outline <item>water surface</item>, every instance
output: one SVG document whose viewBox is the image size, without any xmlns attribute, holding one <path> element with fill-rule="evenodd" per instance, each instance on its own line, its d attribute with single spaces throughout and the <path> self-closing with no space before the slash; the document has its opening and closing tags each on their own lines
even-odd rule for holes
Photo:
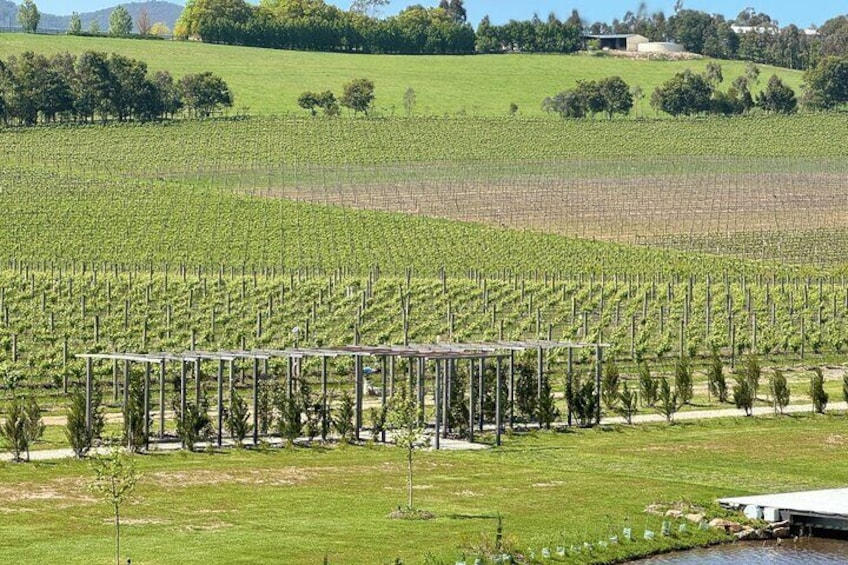
<svg viewBox="0 0 848 565">
<path fill-rule="evenodd" d="M 659 556 L 644 560 L 633 562 L 633 565 L 838 565 L 848 565 L 848 541 L 807 538 L 796 541 L 784 540 L 778 546 L 774 541 L 743 543 L 713 547 Z"/>
</svg>

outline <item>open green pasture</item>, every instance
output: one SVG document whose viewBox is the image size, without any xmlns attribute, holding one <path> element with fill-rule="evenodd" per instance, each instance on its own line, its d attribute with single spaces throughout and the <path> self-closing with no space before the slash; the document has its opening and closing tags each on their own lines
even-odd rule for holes
<svg viewBox="0 0 848 565">
<path fill-rule="evenodd" d="M 413 88 L 417 94 L 416 114 L 435 116 L 465 114 L 473 116 L 507 116 L 511 102 L 518 104 L 520 115 L 535 116 L 542 114 L 541 103 L 544 98 L 574 86 L 577 80 L 590 80 L 619 75 L 632 86 L 640 86 L 646 97 L 632 115 L 656 115 L 647 103 L 654 88 L 683 69 L 703 70 L 709 60 L 677 61 L 644 61 L 580 55 L 560 56 L 553 55 L 407 56 L 361 55 L 299 52 L 172 41 L 144 41 L 108 38 L 3 34 L 0 43 L 0 59 L 29 50 L 49 54 L 64 51 L 76 53 L 89 50 L 119 53 L 146 61 L 152 71 L 167 70 L 176 76 L 209 70 L 221 76 L 235 93 L 236 106 L 252 114 L 271 115 L 291 112 L 306 113 L 297 106 L 297 97 L 305 90 L 340 92 L 344 84 L 354 78 L 367 77 L 376 83 L 376 105 L 381 116 L 404 115 L 403 95 L 407 88 Z M 774 72 L 797 91 L 801 82 L 801 72 L 763 66 L 762 86 Z M 721 61 L 727 82 L 744 73 L 744 62 Z"/>
<path fill-rule="evenodd" d="M 330 563 L 391 563 L 398 556 L 408 563 L 422 563 L 429 553 L 440 562 L 451 563 L 495 534 L 497 513 L 503 517 L 506 536 L 522 551 L 602 540 L 629 524 L 639 537 L 646 526 L 658 530 L 659 520 L 642 512 L 649 503 L 681 501 L 709 502 L 720 496 L 832 487 L 844 480 L 845 420 L 843 415 L 744 419 L 681 424 L 607 428 L 573 433 L 539 433 L 506 437 L 504 448 L 476 452 L 429 452 L 416 455 L 415 504 L 438 515 L 432 521 L 396 521 L 386 516 L 405 501 L 404 452 L 384 447 L 322 448 L 139 456 L 141 477 L 136 500 L 124 509 L 123 547 L 136 563 L 250 563 L 283 560 L 290 563 L 321 563 L 326 554 Z M 60 558 L 67 563 L 108 563 L 112 549 L 110 508 L 94 500 L 84 487 L 91 474 L 85 462 L 63 462 L 0 466 L 4 534 L 0 554 L 5 562 L 46 562 Z M 687 532 L 653 545 L 626 542 L 609 550 L 569 557 L 568 562 L 582 563 L 705 539 Z"/>
</svg>

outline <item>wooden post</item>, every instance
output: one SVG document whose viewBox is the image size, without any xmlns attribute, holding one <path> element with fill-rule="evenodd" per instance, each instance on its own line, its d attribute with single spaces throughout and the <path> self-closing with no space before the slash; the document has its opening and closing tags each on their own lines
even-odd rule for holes
<svg viewBox="0 0 848 565">
<path fill-rule="evenodd" d="M 542 347 L 537 348 L 537 412 L 536 416 L 540 429 L 542 428 L 541 413 L 542 386 L 544 374 L 544 351 Z"/>
<path fill-rule="evenodd" d="M 253 362 L 253 441 L 254 447 L 259 445 L 259 411 L 258 407 L 259 403 L 259 359 L 254 357 Z"/>
<path fill-rule="evenodd" d="M 223 383 L 224 363 L 224 359 L 219 359 L 218 365 L 217 378 L 217 446 L 222 447 L 223 429 Z"/>
<path fill-rule="evenodd" d="M 498 355 L 496 358 L 496 375 L 495 398 L 495 428 L 496 432 L 495 437 L 495 446 L 501 446 L 501 438 L 502 416 L 501 410 L 502 378 L 501 372 L 502 358 Z"/>
<path fill-rule="evenodd" d="M 86 359 L 86 383 L 85 387 L 86 405 L 85 419 L 87 432 L 91 433 L 92 421 L 92 409 L 91 405 L 92 395 L 92 381 L 93 377 L 92 372 L 92 358 L 88 357 Z"/>
<path fill-rule="evenodd" d="M 440 450 L 440 433 L 442 402 L 441 396 L 442 390 L 441 381 L 442 377 L 441 364 L 441 360 L 437 359 L 435 361 L 435 412 L 435 449 Z"/>
<path fill-rule="evenodd" d="M 381 360 L 381 378 L 382 383 L 381 396 L 381 408 L 384 414 L 386 414 L 387 404 L 387 398 L 388 358 L 384 355 Z M 386 431 L 384 425 L 381 434 L 381 442 L 386 443 Z"/>
<path fill-rule="evenodd" d="M 362 409 L 363 411 L 363 387 L 362 360 L 360 356 L 356 355 L 354 360 L 355 378 L 355 425 L 354 436 L 357 441 L 359 441 L 363 418 Z"/>
<path fill-rule="evenodd" d="M 602 370 L 603 357 L 602 352 L 603 350 L 599 343 L 596 347 L 596 372 L 595 376 L 596 394 L 596 407 L 597 411 L 596 416 L 596 424 L 600 425 L 601 419 L 601 392 Z"/>
<path fill-rule="evenodd" d="M 145 450 L 149 449 L 150 427 L 150 405 L 151 371 L 151 362 L 147 361 L 145 364 L 145 371 L 143 387 L 144 407 L 144 419 L 143 426 L 144 434 Z"/>
<path fill-rule="evenodd" d="M 417 383 L 418 397 L 419 419 L 419 425 L 425 425 L 425 408 L 426 390 L 425 379 L 426 359 L 422 357 L 418 359 L 418 368 Z"/>
<path fill-rule="evenodd" d="M 113 398 L 113 402 L 118 402 L 118 360 L 114 358 L 112 365 L 112 378 Z"/>
<path fill-rule="evenodd" d="M 187 366 L 185 360 L 181 360 L 180 365 L 180 418 L 186 418 L 187 398 Z"/>
<path fill-rule="evenodd" d="M 329 430 L 329 423 L 328 388 L 328 358 L 322 355 L 321 376 L 322 413 L 322 429 L 321 427 L 322 440 L 326 441 Z"/>
<path fill-rule="evenodd" d="M 165 419 L 165 391 L 166 369 L 166 363 L 164 359 L 160 361 L 159 397 L 159 439 L 164 439 Z"/>
<path fill-rule="evenodd" d="M 515 351 L 510 349 L 509 368 L 509 427 L 512 432 L 514 426 L 514 415 L 515 393 Z"/>
<path fill-rule="evenodd" d="M 195 359 L 193 368 L 194 372 L 195 388 L 195 393 L 196 405 L 198 409 L 200 408 L 202 399 L 201 367 L 201 360 L 199 359 Z"/>
<path fill-rule="evenodd" d="M 568 347 L 567 352 L 567 372 L 566 376 L 567 380 L 567 389 L 566 393 L 569 391 L 573 391 L 573 379 L 574 375 L 573 370 L 573 348 Z M 568 394 L 566 394 L 567 414 L 567 422 L 569 427 L 573 425 L 573 416 L 571 408 L 571 403 Z"/>
<path fill-rule="evenodd" d="M 468 434 L 470 443 L 474 441 L 474 422 L 475 424 L 474 415 L 475 402 L 474 391 L 474 364 L 473 360 L 469 360 L 468 367 L 469 374 L 468 375 L 469 403 L 469 430 Z"/>
</svg>

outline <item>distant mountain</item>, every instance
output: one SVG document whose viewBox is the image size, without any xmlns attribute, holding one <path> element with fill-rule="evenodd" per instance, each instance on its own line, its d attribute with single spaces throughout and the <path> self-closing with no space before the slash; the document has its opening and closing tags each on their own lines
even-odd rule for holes
<svg viewBox="0 0 848 565">
<path fill-rule="evenodd" d="M 150 23 L 162 22 L 172 30 L 184 7 L 170 2 L 152 0 L 145 2 L 131 2 L 122 4 L 132 16 L 135 26 L 135 21 L 142 9 L 147 9 Z M 109 26 L 109 19 L 114 7 L 86 13 L 80 13 L 83 31 L 88 30 L 92 21 L 97 21 L 101 31 L 106 32 Z M 8 0 L 0 0 L 0 27 L 18 27 L 16 16 L 19 4 Z M 69 27 L 70 15 L 62 16 L 42 13 L 39 28 L 46 30 L 65 30 Z"/>
</svg>

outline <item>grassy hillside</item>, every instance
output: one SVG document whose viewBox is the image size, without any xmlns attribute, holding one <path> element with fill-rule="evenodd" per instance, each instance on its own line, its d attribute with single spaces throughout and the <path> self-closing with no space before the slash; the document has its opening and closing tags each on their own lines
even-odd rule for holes
<svg viewBox="0 0 848 565">
<path fill-rule="evenodd" d="M 541 100 L 573 85 L 579 79 L 594 79 L 618 74 L 632 86 L 640 86 L 646 96 L 633 115 L 656 115 L 647 103 L 654 88 L 685 67 L 702 71 L 708 60 L 676 62 L 634 61 L 610 57 L 537 55 L 451 57 L 439 56 L 390 56 L 295 52 L 181 42 L 5 34 L 0 39 L 0 59 L 27 50 L 45 52 L 96 50 L 120 53 L 147 61 L 152 70 L 167 70 L 176 75 L 207 70 L 220 74 L 236 93 L 236 107 L 248 108 L 251 114 L 304 113 L 296 106 L 297 95 L 306 90 L 341 90 L 343 84 L 353 78 L 366 77 L 375 81 L 377 89 L 377 106 L 383 115 L 403 114 L 403 92 L 411 86 L 417 93 L 416 113 L 427 115 L 464 114 L 476 116 L 506 116 L 511 102 L 517 103 L 521 115 L 541 115 Z M 762 85 L 774 71 L 795 89 L 799 88 L 801 72 L 764 67 Z M 745 63 L 722 61 L 723 73 L 727 81 L 743 73 Z"/>
</svg>

